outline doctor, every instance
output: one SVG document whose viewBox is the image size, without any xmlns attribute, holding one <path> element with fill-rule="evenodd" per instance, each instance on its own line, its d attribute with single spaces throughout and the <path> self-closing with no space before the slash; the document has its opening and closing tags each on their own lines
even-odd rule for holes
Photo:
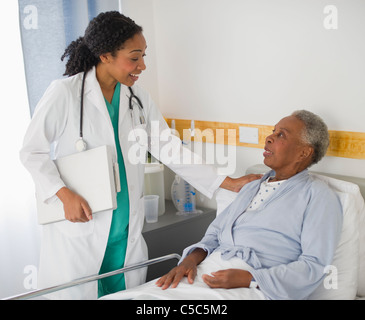
<svg viewBox="0 0 365 320">
<path fill-rule="evenodd" d="M 129 134 L 135 127 L 136 116 L 130 116 L 137 113 L 139 121 L 149 127 L 152 121 L 158 121 L 160 133 L 168 127 L 161 114 L 147 93 L 134 84 L 145 69 L 144 57 L 147 46 L 140 26 L 118 12 L 102 13 L 92 20 L 86 30 L 85 35 L 72 42 L 67 48 L 62 58 L 68 57 L 65 74 L 68 78 L 54 81 L 40 100 L 25 136 L 20 158 L 33 177 L 38 195 L 44 202 L 55 201 L 58 197 L 63 203 L 66 220 L 43 226 L 43 237 L 38 275 L 39 289 L 89 275 L 106 272 L 147 259 L 147 248 L 141 233 L 144 221 L 143 190 L 144 168 L 142 163 L 135 164 L 128 156 L 128 151 L 137 142 L 130 139 Z M 112 146 L 114 151 L 114 161 L 119 161 L 121 189 L 117 196 L 117 209 L 93 214 L 85 199 L 68 189 L 61 179 L 53 159 L 69 155 L 80 149 L 86 143 L 88 149 L 104 145 Z M 204 165 L 185 165 L 181 163 L 167 165 L 204 194 L 211 198 L 219 186 L 236 192 L 246 183 L 259 177 L 253 175 L 236 179 L 218 175 L 215 167 Z M 52 298 L 65 299 L 92 299 L 141 284 L 145 281 L 146 270 L 137 270 L 128 273 L 54 293 Z M 80 102 L 83 98 L 82 132 L 83 140 L 78 141 L 80 126 Z M 154 156 L 162 161 L 157 152 Z"/>
</svg>

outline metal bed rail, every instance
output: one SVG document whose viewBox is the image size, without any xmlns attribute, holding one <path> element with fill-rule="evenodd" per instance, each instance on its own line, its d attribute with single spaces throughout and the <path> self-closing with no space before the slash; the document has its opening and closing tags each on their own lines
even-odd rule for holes
<svg viewBox="0 0 365 320">
<path fill-rule="evenodd" d="M 162 262 L 173 259 L 181 260 L 181 255 L 174 253 L 145 261 L 106 273 L 83 277 L 66 283 L 42 289 L 40 289 L 17 295 L 16 295 L 2 299 L 3 300 L 21 300 L 30 299 L 57 291 L 72 287 L 94 281 L 108 277 L 146 267 L 150 265 Z"/>
</svg>

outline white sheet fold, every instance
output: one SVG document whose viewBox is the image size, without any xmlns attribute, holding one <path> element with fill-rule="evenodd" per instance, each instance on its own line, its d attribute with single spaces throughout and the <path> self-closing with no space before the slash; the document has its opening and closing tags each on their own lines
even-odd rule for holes
<svg viewBox="0 0 365 320">
<path fill-rule="evenodd" d="M 197 275 L 193 284 L 188 283 L 187 278 L 183 278 L 177 288 L 163 290 L 155 285 L 156 279 L 137 287 L 102 297 L 103 300 L 153 300 L 157 299 L 164 300 L 265 300 L 265 297 L 259 289 L 253 288 L 218 289 L 213 289 L 206 285 L 202 279 L 202 274 L 209 274 L 216 271 L 230 268 L 248 270 L 252 268 L 242 260 L 236 257 L 229 260 L 222 260 L 220 252 L 215 252 L 209 256 L 198 266 Z"/>
</svg>

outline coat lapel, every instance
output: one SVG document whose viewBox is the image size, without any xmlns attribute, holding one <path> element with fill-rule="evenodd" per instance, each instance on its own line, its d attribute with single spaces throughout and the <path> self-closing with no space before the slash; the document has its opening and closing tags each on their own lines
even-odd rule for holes
<svg viewBox="0 0 365 320">
<path fill-rule="evenodd" d="M 129 99 L 130 93 L 128 87 L 122 84 L 121 85 L 120 97 L 119 110 L 119 122 L 120 126 L 126 119 L 126 116 L 129 116 Z"/>
<path fill-rule="evenodd" d="M 87 108 L 88 105 L 92 105 L 97 108 L 102 115 L 110 126 L 111 128 L 112 125 L 108 111 L 105 102 L 104 97 L 99 84 L 96 77 L 96 70 L 94 66 L 86 75 L 84 93 L 84 108 Z M 80 99 L 81 97 L 81 89 L 80 91 Z M 81 79 L 82 82 L 82 76 Z"/>
</svg>

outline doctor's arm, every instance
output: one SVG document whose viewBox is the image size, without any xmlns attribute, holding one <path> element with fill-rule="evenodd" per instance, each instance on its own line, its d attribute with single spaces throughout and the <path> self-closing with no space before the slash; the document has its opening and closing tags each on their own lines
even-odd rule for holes
<svg viewBox="0 0 365 320">
<path fill-rule="evenodd" d="M 243 176 L 239 178 L 232 178 L 227 176 L 220 186 L 220 188 L 226 189 L 230 191 L 237 192 L 239 192 L 243 186 L 255 180 L 263 178 L 261 174 L 248 174 L 250 175 Z"/>
<path fill-rule="evenodd" d="M 262 175 L 256 174 L 252 174 L 238 178 L 232 178 L 218 172 L 218 168 L 212 165 L 200 165 L 205 163 L 204 158 L 184 147 L 180 138 L 171 133 L 171 130 L 160 112 L 149 95 L 148 95 L 146 104 L 149 116 L 149 121 L 158 124 L 158 130 L 151 137 L 151 145 L 148 145 L 149 151 L 154 157 L 160 161 L 202 193 L 209 198 L 212 198 L 215 192 L 219 187 L 234 192 L 239 192 L 244 185 L 256 179 L 260 179 Z M 192 158 L 197 165 L 191 165 Z"/>
<path fill-rule="evenodd" d="M 27 130 L 20 153 L 20 160 L 30 173 L 35 184 L 37 195 L 41 201 L 48 202 L 53 201 L 56 196 L 63 202 L 66 219 L 74 222 L 89 221 L 92 212 L 84 199 L 67 188 L 62 180 L 55 164 L 50 157 L 52 143 L 58 139 L 64 130 L 69 112 L 65 106 L 69 106 L 67 91 L 60 82 L 53 82 L 49 87 L 36 107 L 35 112 Z"/>
</svg>

